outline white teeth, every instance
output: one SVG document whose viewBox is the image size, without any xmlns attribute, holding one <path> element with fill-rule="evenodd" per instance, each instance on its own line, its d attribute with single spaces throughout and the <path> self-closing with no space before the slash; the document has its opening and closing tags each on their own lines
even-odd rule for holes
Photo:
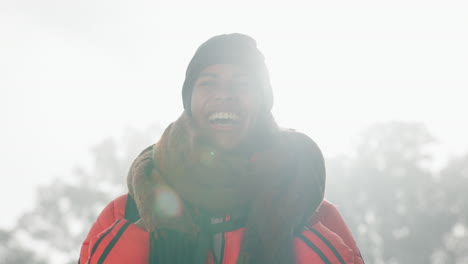
<svg viewBox="0 0 468 264">
<path fill-rule="evenodd" d="M 217 119 L 224 119 L 239 120 L 239 118 L 237 114 L 232 112 L 215 112 L 209 116 L 209 121 L 211 121 Z"/>
</svg>

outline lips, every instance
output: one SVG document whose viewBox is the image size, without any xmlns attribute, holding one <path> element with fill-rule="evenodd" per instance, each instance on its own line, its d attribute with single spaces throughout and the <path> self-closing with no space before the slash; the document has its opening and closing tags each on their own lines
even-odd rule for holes
<svg viewBox="0 0 468 264">
<path fill-rule="evenodd" d="M 218 130 L 231 130 L 235 128 L 239 125 L 241 120 L 240 115 L 234 112 L 224 112 L 220 111 L 218 112 L 214 112 L 209 115 L 208 118 L 209 123 L 212 128 Z"/>
</svg>

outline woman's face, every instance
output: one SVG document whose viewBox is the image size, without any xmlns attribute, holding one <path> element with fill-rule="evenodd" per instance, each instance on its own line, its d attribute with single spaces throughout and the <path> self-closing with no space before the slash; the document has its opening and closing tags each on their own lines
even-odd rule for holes
<svg viewBox="0 0 468 264">
<path fill-rule="evenodd" d="M 259 90 L 255 85 L 254 80 L 238 66 L 230 64 L 216 64 L 207 67 L 200 73 L 194 84 L 191 101 L 191 109 L 192 115 L 199 128 L 202 130 L 203 134 L 208 136 L 210 143 L 222 149 L 229 150 L 234 150 L 247 138 L 254 128 L 257 118 L 261 102 Z"/>
</svg>

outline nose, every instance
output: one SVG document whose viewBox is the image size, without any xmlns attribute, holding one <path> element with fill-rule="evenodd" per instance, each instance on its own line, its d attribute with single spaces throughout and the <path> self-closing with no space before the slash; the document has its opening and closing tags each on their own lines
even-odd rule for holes
<svg viewBox="0 0 468 264">
<path fill-rule="evenodd" d="M 234 101 L 238 99 L 238 95 L 236 91 L 228 84 L 221 84 L 214 92 L 214 97 L 216 101 Z"/>
</svg>

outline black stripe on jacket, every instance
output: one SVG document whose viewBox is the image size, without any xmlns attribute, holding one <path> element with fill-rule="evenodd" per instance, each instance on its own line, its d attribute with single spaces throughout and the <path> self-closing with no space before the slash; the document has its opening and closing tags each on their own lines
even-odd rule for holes
<svg viewBox="0 0 468 264">
<path fill-rule="evenodd" d="M 298 237 L 308 246 L 321 258 L 324 263 L 325 264 L 331 264 L 330 260 L 326 257 L 324 253 L 315 245 L 306 237 L 304 235 L 300 234 Z"/>
<path fill-rule="evenodd" d="M 334 254 L 337 258 L 341 264 L 346 264 L 342 257 L 339 253 L 337 249 L 333 246 L 331 242 L 327 239 L 317 230 L 313 228 L 307 228 L 311 231 L 325 243 Z"/>
<path fill-rule="evenodd" d="M 118 219 L 112 226 L 112 227 L 107 230 L 96 242 L 92 249 L 92 251 L 89 259 L 93 259 L 92 258 L 99 245 L 102 241 L 115 227 L 122 219 Z"/>
<path fill-rule="evenodd" d="M 128 227 L 131 223 L 132 222 L 127 221 L 118 232 L 106 248 L 103 253 L 99 259 L 98 264 L 102 264 L 107 257 L 110 252 L 120 238 L 124 232 Z"/>
</svg>

